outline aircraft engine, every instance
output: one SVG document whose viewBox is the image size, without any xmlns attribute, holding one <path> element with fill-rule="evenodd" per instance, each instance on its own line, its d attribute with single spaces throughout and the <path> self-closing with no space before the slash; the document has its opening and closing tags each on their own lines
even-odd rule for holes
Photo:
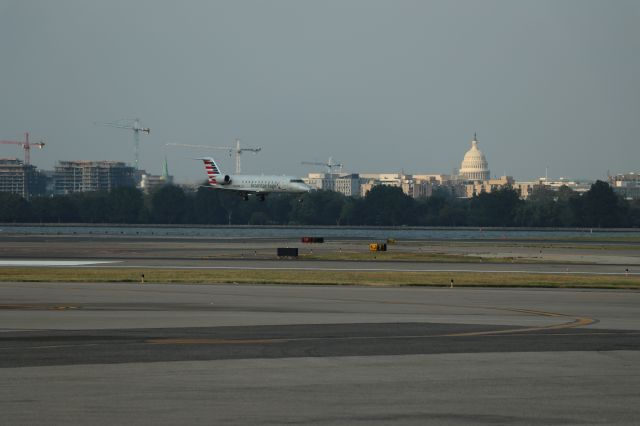
<svg viewBox="0 0 640 426">
<path fill-rule="evenodd" d="M 229 175 L 225 175 L 224 178 L 223 184 L 226 185 L 230 184 L 231 183 L 231 179 Z"/>
</svg>

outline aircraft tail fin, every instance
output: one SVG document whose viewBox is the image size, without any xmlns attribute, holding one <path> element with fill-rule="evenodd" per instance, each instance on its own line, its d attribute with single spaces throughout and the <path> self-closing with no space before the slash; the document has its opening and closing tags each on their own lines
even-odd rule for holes
<svg viewBox="0 0 640 426">
<path fill-rule="evenodd" d="M 210 157 L 206 157 L 197 159 L 204 161 L 205 169 L 207 173 L 209 184 L 214 185 L 218 185 L 218 179 L 222 174 L 214 159 Z"/>
</svg>

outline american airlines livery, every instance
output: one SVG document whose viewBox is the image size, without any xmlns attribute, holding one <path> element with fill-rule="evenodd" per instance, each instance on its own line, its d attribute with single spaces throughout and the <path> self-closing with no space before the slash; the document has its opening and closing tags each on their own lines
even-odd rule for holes
<svg viewBox="0 0 640 426">
<path fill-rule="evenodd" d="M 233 191 L 242 196 L 244 200 L 248 200 L 249 195 L 257 195 L 261 201 L 264 201 L 266 195 L 270 193 L 304 193 L 308 192 L 312 189 L 299 178 L 291 176 L 263 175 L 224 175 L 213 158 L 209 157 L 197 159 L 203 161 L 207 173 L 209 188 Z"/>
</svg>

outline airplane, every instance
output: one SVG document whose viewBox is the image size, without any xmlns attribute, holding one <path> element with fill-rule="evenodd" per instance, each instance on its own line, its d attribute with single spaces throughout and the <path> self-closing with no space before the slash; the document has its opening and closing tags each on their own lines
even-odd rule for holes
<svg viewBox="0 0 640 426">
<path fill-rule="evenodd" d="M 304 183 L 302 179 L 292 176 L 264 175 L 224 175 L 213 158 L 209 157 L 198 158 L 198 160 L 203 160 L 208 179 L 208 188 L 233 191 L 242 196 L 246 202 L 251 194 L 259 197 L 260 201 L 264 201 L 266 196 L 271 193 L 305 193 L 311 191 L 311 187 Z"/>
</svg>

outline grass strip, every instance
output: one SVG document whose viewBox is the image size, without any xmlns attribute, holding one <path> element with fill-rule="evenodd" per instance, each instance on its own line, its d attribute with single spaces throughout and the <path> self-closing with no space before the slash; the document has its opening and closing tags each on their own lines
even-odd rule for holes
<svg viewBox="0 0 640 426">
<path fill-rule="evenodd" d="M 482 257 L 440 253 L 420 253 L 404 251 L 399 251 L 393 252 L 389 251 L 385 252 L 354 252 L 350 251 L 332 252 L 318 252 L 312 254 L 302 253 L 299 257 L 304 260 L 352 261 L 411 261 L 434 262 L 446 262 L 479 263 L 483 261 Z M 504 261 L 511 261 L 505 259 L 501 258 Z"/>
<path fill-rule="evenodd" d="M 299 258 L 305 260 L 344 261 L 401 261 L 414 262 L 437 263 L 491 263 L 500 264 L 504 263 L 527 264 L 541 264 L 539 263 L 552 264 L 558 263 L 567 264 L 580 264 L 584 262 L 559 262 L 551 260 L 520 257 L 496 257 L 473 255 L 439 253 L 437 252 L 420 252 L 398 251 L 376 252 L 357 252 L 343 251 L 341 252 L 317 252 L 312 254 L 304 253 L 300 254 Z"/>
<path fill-rule="evenodd" d="M 1 268 L 0 273 L 0 282 L 73 282 L 92 283 L 119 282 L 140 283 L 141 274 L 145 274 L 145 283 L 217 284 L 222 283 L 253 284 L 353 285 L 374 286 L 437 286 L 448 287 L 452 278 L 455 286 L 508 287 L 606 288 L 617 289 L 640 289 L 640 276 L 610 275 L 546 274 L 514 273 L 440 272 L 352 271 L 256 270 L 210 270 L 138 269 L 134 270 L 126 268 Z"/>
</svg>

